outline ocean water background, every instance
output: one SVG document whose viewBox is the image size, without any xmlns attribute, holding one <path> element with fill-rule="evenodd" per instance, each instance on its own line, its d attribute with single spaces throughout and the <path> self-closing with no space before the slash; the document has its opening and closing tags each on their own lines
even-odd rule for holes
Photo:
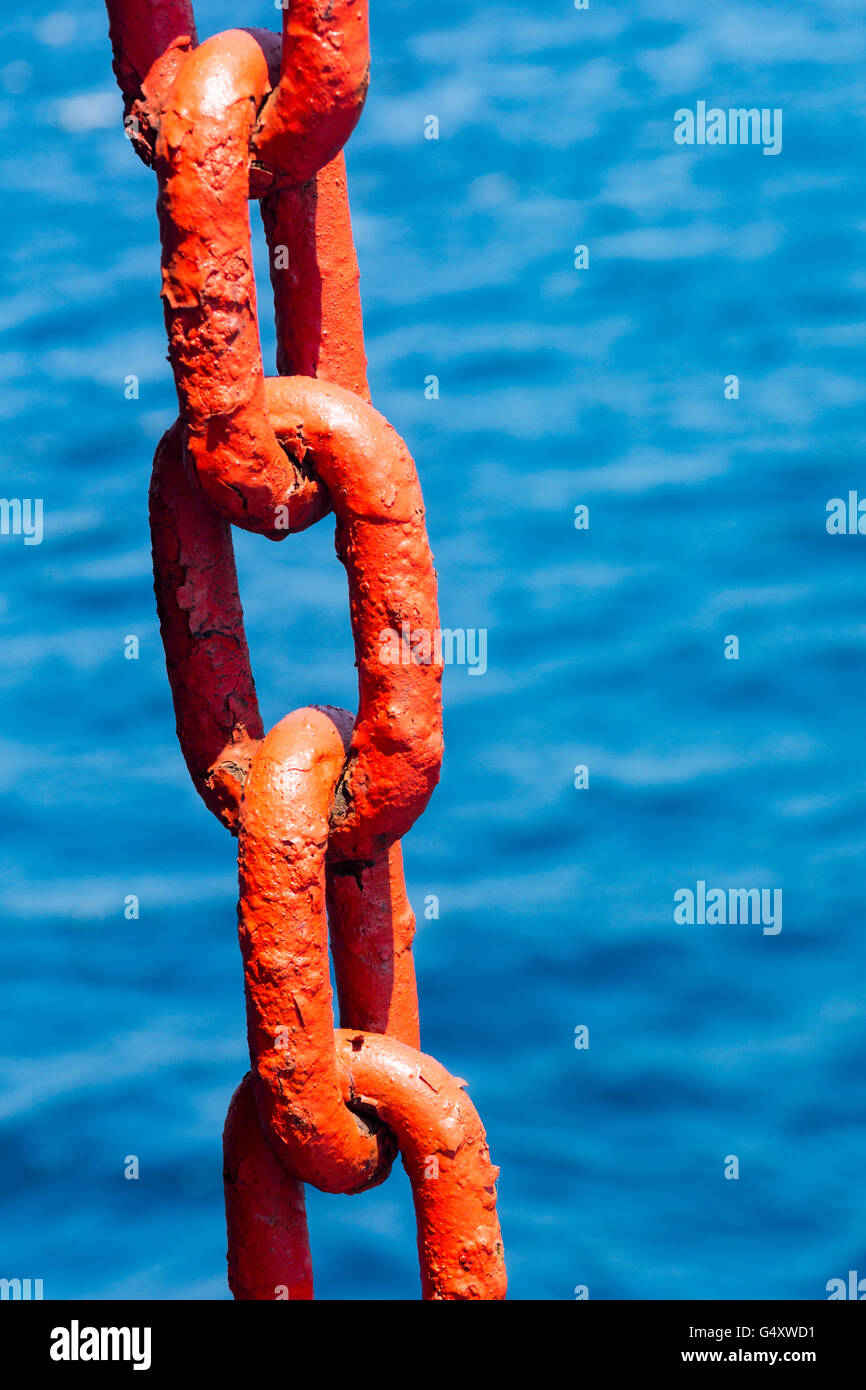
<svg viewBox="0 0 866 1390">
<path fill-rule="evenodd" d="M 694 0 L 641 0 L 625 6 L 372 0 L 373 83 L 347 158 L 374 401 L 411 444 L 425 493 L 445 626 L 488 629 L 488 672 L 446 671 L 446 760 L 439 790 L 404 845 L 418 924 L 423 1047 L 468 1081 L 501 1170 L 500 1206 L 513 1298 L 567 1300 L 582 1283 L 594 1298 L 824 1298 L 827 1279 L 866 1267 L 866 936 L 864 932 L 866 539 L 826 535 L 825 505 L 864 481 L 866 21 L 856 0 L 707 6 Z M 46 1298 L 226 1298 L 220 1133 L 229 1096 L 246 1067 L 233 842 L 197 800 L 179 754 L 151 587 L 146 499 L 153 445 L 176 412 L 161 320 L 154 182 L 123 138 L 101 4 L 27 12 L 4 0 L 0 25 L 0 177 L 4 189 L 1 495 L 45 498 L 43 545 L 0 537 L 1 794 L 0 1275 L 44 1278 Z M 344 579 L 328 522 L 276 548 L 243 534 L 236 541 L 248 632 L 266 726 L 302 703 L 355 701 Z M 418 1297 L 412 1206 L 403 1173 L 363 1198 L 308 1197 L 318 1295 L 344 1299 Z M 783 108 L 783 152 L 674 146 L 673 111 L 696 102 Z M 672 894 L 696 883 L 783 889 L 783 931 L 675 925 Z M 197 0 L 199 34 L 279 20 L 266 0 Z M 123 660 L 124 635 L 140 636 L 140 660 Z M 590 506 L 590 531 L 573 529 L 576 504 Z M 590 246 L 590 269 L 573 269 L 575 244 Z M 125 1155 L 140 1156 L 140 1180 L 123 1179 Z M 740 661 L 723 660 L 726 635 L 739 635 Z M 590 790 L 574 790 L 576 764 L 590 766 Z M 128 893 L 141 897 L 140 920 L 122 915 Z M 739 401 L 722 397 L 728 373 L 741 380 Z M 424 140 L 426 115 L 439 116 L 440 140 Z M 740 1180 L 723 1179 L 728 1154 L 740 1157 Z M 421 912 L 427 894 L 440 897 L 438 922 Z M 126 375 L 140 377 L 140 399 L 124 399 Z M 426 375 L 440 377 L 440 399 L 424 399 Z M 576 1026 L 589 1026 L 590 1050 L 574 1049 Z"/>
</svg>

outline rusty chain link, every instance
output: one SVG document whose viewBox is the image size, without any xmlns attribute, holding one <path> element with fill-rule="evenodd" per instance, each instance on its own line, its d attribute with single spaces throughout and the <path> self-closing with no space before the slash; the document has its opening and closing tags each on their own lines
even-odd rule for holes
<svg viewBox="0 0 866 1390">
<path fill-rule="evenodd" d="M 438 630 L 436 584 L 416 469 L 404 443 L 370 403 L 342 147 L 356 124 L 367 92 L 369 56 L 366 0 L 294 0 L 282 14 L 282 37 L 260 29 L 232 30 L 198 44 L 188 0 L 107 0 L 115 72 L 123 94 L 126 130 L 137 152 L 158 174 L 164 313 L 181 415 L 157 447 L 151 490 L 151 522 L 156 596 L 181 748 L 198 793 L 239 840 L 239 923 L 252 1068 L 231 1101 L 224 1134 L 229 1283 L 237 1299 L 313 1298 L 303 1183 L 336 1193 L 355 1193 L 385 1180 L 398 1149 L 413 1188 L 424 1299 L 501 1300 L 506 1283 L 493 1168 L 480 1119 L 459 1081 L 421 1051 L 412 945 L 415 922 L 405 891 L 400 840 L 423 810 L 438 779 L 442 750 L 440 655 L 389 665 L 379 650 L 382 630 Z M 325 706 L 297 710 L 264 734 L 249 660 L 232 545 L 231 524 L 279 541 L 334 510 L 337 554 L 346 569 L 359 685 L 358 715 Z M 248 199 L 259 199 L 269 248 L 277 332 L 277 378 L 264 376 L 258 329 Z M 341 1027 L 334 1029 L 328 945 L 337 983 Z"/>
</svg>

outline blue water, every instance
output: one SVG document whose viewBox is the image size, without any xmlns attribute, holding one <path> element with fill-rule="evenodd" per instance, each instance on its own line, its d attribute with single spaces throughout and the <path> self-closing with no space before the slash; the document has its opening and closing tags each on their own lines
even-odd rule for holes
<svg viewBox="0 0 866 1390">
<path fill-rule="evenodd" d="M 866 316 L 863 246 L 866 23 L 857 0 L 796 5 L 653 0 L 617 5 L 373 1 L 373 86 L 348 158 L 373 396 L 417 457 L 439 573 L 443 625 L 488 629 L 488 672 L 446 671 L 446 760 L 440 788 L 404 846 L 412 901 L 439 896 L 440 920 L 418 923 L 424 1048 L 468 1080 L 501 1169 L 500 1208 L 514 1298 L 568 1300 L 584 1284 L 593 1298 L 824 1298 L 827 1279 L 866 1268 L 865 765 L 862 711 L 866 669 L 866 539 L 826 534 L 825 502 L 863 485 Z M 123 138 L 101 6 L 68 3 L 53 14 L 3 1 L 0 50 L 3 323 L 1 495 L 45 499 L 44 543 L 1 538 L 2 1032 L 0 1275 L 44 1278 L 46 1297 L 225 1298 L 220 1132 L 229 1097 L 246 1064 L 232 841 L 196 798 L 179 754 L 151 587 L 146 495 L 153 444 L 176 412 L 161 321 L 154 181 Z M 305 702 L 355 702 L 344 582 L 328 522 L 276 549 L 243 534 L 237 544 L 249 640 L 266 724 Z M 308 1197 L 318 1294 L 336 1298 L 416 1298 L 418 1285 L 409 1189 L 402 1174 L 364 1198 Z M 674 145 L 673 111 L 697 103 L 783 108 L 783 152 Z M 676 925 L 672 894 L 699 881 L 783 889 L 784 927 Z M 200 34 L 278 19 L 266 0 L 198 0 Z M 140 896 L 140 920 L 123 918 L 125 895 Z M 589 269 L 573 269 L 575 244 L 590 246 Z M 589 790 L 572 786 L 577 763 L 590 767 Z M 572 525 L 578 503 L 590 506 L 589 531 Z M 140 660 L 123 659 L 128 634 L 140 637 Z M 428 114 L 440 118 L 439 141 L 423 139 Z M 728 374 L 740 376 L 740 399 L 723 398 Z M 139 1181 L 123 1179 L 128 1154 L 140 1159 Z M 739 636 L 740 660 L 724 660 L 727 636 Z M 124 399 L 127 375 L 140 377 L 139 400 Z M 424 399 L 427 375 L 440 377 L 439 400 Z M 727 1155 L 739 1158 L 739 1180 L 723 1178 Z M 589 1027 L 589 1050 L 574 1049 L 577 1026 Z"/>
</svg>

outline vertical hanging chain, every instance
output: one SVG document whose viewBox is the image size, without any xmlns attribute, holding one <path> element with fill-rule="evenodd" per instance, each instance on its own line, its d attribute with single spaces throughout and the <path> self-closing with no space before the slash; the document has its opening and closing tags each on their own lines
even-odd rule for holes
<svg viewBox="0 0 866 1390">
<path fill-rule="evenodd" d="M 158 176 L 164 312 L 180 414 L 156 449 L 150 503 L 156 597 L 181 747 L 195 785 L 206 804 L 238 839 L 240 945 L 243 959 L 251 1069 L 232 1098 L 223 1138 L 230 1288 L 237 1299 L 313 1298 L 303 1184 L 336 1193 L 355 1193 L 384 1181 L 398 1150 L 412 1184 L 424 1299 L 504 1299 L 506 1278 L 496 1203 L 496 1178 L 481 1122 L 460 1081 L 421 1051 L 413 954 L 414 917 L 406 895 L 400 841 L 429 801 L 442 762 L 441 654 L 387 662 L 379 643 L 382 630 L 438 631 L 436 583 L 416 468 L 404 442 L 369 402 L 358 281 L 342 149 L 364 106 L 370 66 L 366 0 L 296 0 L 283 11 L 282 34 L 234 29 L 198 44 L 189 0 L 107 0 L 116 75 L 124 97 L 125 127 L 136 151 Z M 358 716 L 328 706 L 296 710 L 264 735 L 249 659 L 232 544 L 232 524 L 279 541 L 334 511 L 337 555 L 346 569 L 359 687 Z M 269 247 L 276 321 L 278 377 L 264 376 L 258 328 L 249 218 L 249 199 L 259 199 Z M 329 948 L 339 997 L 340 1028 L 334 1027 Z"/>
</svg>

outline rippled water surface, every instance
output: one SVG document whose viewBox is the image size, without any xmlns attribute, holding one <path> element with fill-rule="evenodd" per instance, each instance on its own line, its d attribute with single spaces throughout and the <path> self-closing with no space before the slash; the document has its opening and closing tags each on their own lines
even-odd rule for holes
<svg viewBox="0 0 866 1390">
<path fill-rule="evenodd" d="M 445 626 L 488 629 L 488 672 L 446 672 L 446 763 L 438 793 L 404 845 L 413 902 L 439 896 L 439 921 L 421 920 L 417 949 L 425 1049 L 468 1080 L 501 1170 L 501 1214 L 514 1297 L 568 1300 L 579 1283 L 595 1298 L 823 1297 L 827 1279 L 866 1265 L 866 1014 L 864 1002 L 866 539 L 826 535 L 825 502 L 862 485 L 866 342 L 863 131 L 866 22 L 855 0 L 796 5 L 647 0 L 617 5 L 373 1 L 373 86 L 348 159 L 374 401 L 411 444 L 424 486 Z M 43 1277 L 47 1297 L 225 1298 L 220 1126 L 246 1060 L 232 842 L 196 798 L 178 751 L 151 586 L 145 493 L 154 443 L 175 412 L 161 319 L 154 181 L 123 140 L 101 5 L 30 11 L 5 1 L 0 27 L 3 217 L 2 495 L 45 498 L 43 545 L 0 537 L 3 984 L 0 1275 Z M 266 725 L 301 703 L 355 703 L 344 581 L 328 522 L 276 549 L 243 534 L 237 544 L 247 626 Z M 417 1297 L 412 1206 L 403 1174 L 364 1198 L 309 1197 L 318 1291 L 332 1298 Z M 673 111 L 697 103 L 783 108 L 783 152 L 674 145 Z M 697 883 L 783 889 L 784 927 L 675 925 L 672 894 Z M 265 0 L 198 0 L 199 32 L 278 20 Z M 140 661 L 123 660 L 125 635 L 140 636 Z M 140 1156 L 140 1180 L 123 1180 L 125 1155 Z M 590 269 L 573 269 L 575 244 L 590 246 Z M 123 919 L 125 895 L 140 896 L 140 920 Z M 723 399 L 726 375 L 740 376 L 740 400 Z M 574 790 L 576 764 L 589 765 L 590 790 Z M 740 1180 L 723 1180 L 726 1155 L 739 1157 Z M 578 503 L 590 506 L 590 530 L 572 525 Z M 439 116 L 440 140 L 423 139 L 427 115 Z M 139 400 L 124 399 L 127 375 L 140 377 Z M 728 635 L 739 636 L 739 661 L 722 656 Z M 576 1026 L 589 1027 L 590 1049 L 574 1049 Z M 439 400 L 424 399 L 429 374 L 440 378 Z"/>
</svg>

